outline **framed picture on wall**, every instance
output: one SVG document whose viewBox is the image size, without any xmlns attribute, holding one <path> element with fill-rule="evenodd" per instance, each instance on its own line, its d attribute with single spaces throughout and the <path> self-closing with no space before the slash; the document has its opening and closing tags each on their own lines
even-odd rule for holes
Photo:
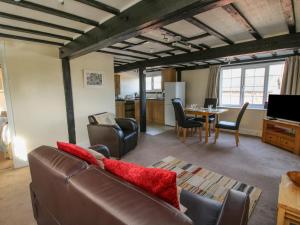
<svg viewBox="0 0 300 225">
<path fill-rule="evenodd" d="M 103 73 L 98 71 L 84 70 L 84 87 L 89 88 L 100 88 L 103 84 Z"/>
</svg>

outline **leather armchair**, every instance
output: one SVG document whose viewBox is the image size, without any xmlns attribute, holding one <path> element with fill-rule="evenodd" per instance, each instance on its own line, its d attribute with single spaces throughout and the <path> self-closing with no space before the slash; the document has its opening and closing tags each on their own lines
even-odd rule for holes
<svg viewBox="0 0 300 225">
<path fill-rule="evenodd" d="M 120 158 L 128 152 L 136 147 L 138 138 L 138 126 L 135 120 L 130 118 L 116 118 L 117 125 L 110 125 L 98 124 L 97 120 L 95 119 L 95 115 L 92 115 L 88 117 L 89 119 L 89 125 L 87 126 L 89 137 L 91 147 L 92 146 L 100 144 L 107 146 L 110 151 L 112 157 Z"/>
</svg>

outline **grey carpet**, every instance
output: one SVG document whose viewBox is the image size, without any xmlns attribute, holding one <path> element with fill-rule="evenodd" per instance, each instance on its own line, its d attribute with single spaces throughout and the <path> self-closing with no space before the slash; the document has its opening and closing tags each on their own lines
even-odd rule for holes
<svg viewBox="0 0 300 225">
<path fill-rule="evenodd" d="M 144 135 L 140 136 L 139 144 L 137 148 L 125 156 L 124 160 L 138 163 L 147 166 L 165 157 L 170 155 L 188 162 L 193 163 L 243 182 L 256 186 L 262 190 L 262 194 L 249 221 L 248 225 L 272 225 L 276 224 L 276 213 L 278 190 L 278 186 L 280 182 L 281 175 L 290 170 L 300 170 L 300 157 L 291 153 L 261 142 L 259 138 L 244 136 L 241 137 L 241 142 L 239 147 L 235 147 L 235 141 L 233 135 L 226 133 L 221 133 L 217 144 L 199 144 L 197 137 L 191 137 L 187 139 L 186 143 L 182 143 L 176 136 L 174 131 L 169 131 L 156 136 Z M 211 138 L 210 143 L 214 142 Z"/>
</svg>

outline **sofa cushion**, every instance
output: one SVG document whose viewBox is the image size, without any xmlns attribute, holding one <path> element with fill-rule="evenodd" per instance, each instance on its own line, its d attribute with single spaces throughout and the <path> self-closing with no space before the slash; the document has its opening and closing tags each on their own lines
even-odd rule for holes
<svg viewBox="0 0 300 225">
<path fill-rule="evenodd" d="M 100 165 L 96 157 L 88 151 L 85 149 L 81 147 L 74 144 L 67 143 L 63 142 L 57 142 L 57 146 L 59 150 L 66 152 L 79 158 L 85 161 L 90 164 L 98 166 L 100 166 Z"/>
<path fill-rule="evenodd" d="M 175 172 L 162 169 L 158 168 L 146 168 L 142 166 L 136 164 L 115 160 L 105 158 L 103 159 L 104 165 L 106 170 L 127 181 L 133 184 L 162 199 L 175 207 L 179 210 L 179 203 L 177 193 L 176 178 L 176 174 Z"/>
</svg>

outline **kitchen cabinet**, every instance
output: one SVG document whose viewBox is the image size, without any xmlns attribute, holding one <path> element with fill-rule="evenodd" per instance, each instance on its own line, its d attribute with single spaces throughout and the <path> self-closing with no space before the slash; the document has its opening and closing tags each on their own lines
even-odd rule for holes
<svg viewBox="0 0 300 225">
<path fill-rule="evenodd" d="M 164 82 L 176 82 L 176 74 L 177 74 L 175 69 L 173 68 L 165 68 L 167 69 L 163 69 L 161 72 L 162 76 L 162 87 L 164 90 Z"/>
<path fill-rule="evenodd" d="M 121 95 L 120 94 L 120 75 L 119 74 L 115 74 L 114 77 L 115 92 L 115 96 Z"/>
</svg>

